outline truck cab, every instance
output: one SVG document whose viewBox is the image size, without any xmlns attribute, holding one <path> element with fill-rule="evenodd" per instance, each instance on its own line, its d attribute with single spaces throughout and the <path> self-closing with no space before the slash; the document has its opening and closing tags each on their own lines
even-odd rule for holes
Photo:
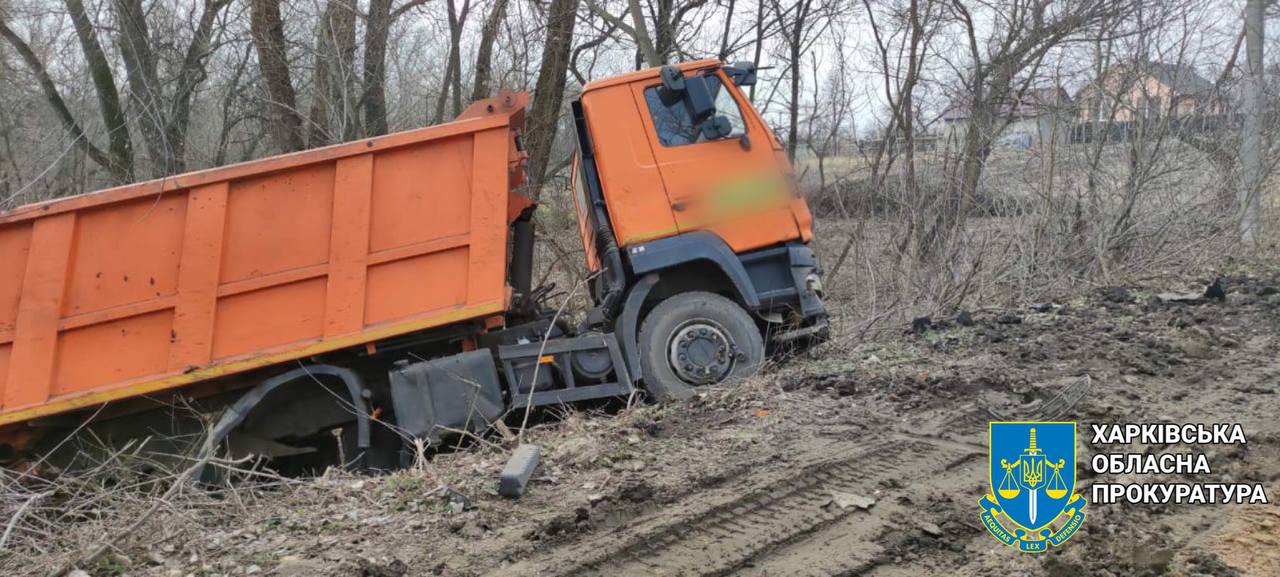
<svg viewBox="0 0 1280 577">
<path fill-rule="evenodd" d="M 587 84 L 572 105 L 577 145 L 572 186 L 589 269 L 596 273 L 591 286 L 597 320 L 610 320 L 635 374 L 658 396 L 684 396 L 693 387 L 756 371 L 768 347 L 811 344 L 825 338 L 828 328 L 821 296 L 820 270 L 808 244 L 812 237 L 812 217 L 796 185 L 793 168 L 780 143 L 740 88 L 755 83 L 755 70 L 751 64 L 727 65 L 715 60 L 702 60 L 626 74 Z"/>
</svg>

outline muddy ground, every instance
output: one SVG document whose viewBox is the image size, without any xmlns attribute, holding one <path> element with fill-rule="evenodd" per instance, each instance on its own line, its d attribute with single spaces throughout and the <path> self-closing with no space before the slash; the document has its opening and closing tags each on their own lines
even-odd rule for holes
<svg viewBox="0 0 1280 577">
<path fill-rule="evenodd" d="M 374 478 L 335 472 L 321 479 L 269 489 L 235 491 L 168 509 L 88 572 L 113 575 L 624 576 L 635 575 L 748 576 L 835 575 L 908 576 L 1048 575 L 1055 576 L 1280 576 L 1280 395 L 1280 266 L 1255 265 L 1225 277 L 1226 299 L 1169 304 L 1153 297 L 1156 293 L 1202 291 L 1209 279 L 1174 274 L 1130 286 L 1101 288 L 1068 300 L 973 311 L 971 323 L 934 318 L 930 328 L 854 345 L 841 340 L 736 387 L 711 390 L 684 404 L 574 411 L 532 430 L 527 440 L 544 446 L 544 463 L 525 497 L 514 502 L 496 496 L 494 480 L 514 442 L 501 440 L 437 458 L 421 469 Z M 1249 444 L 1208 449 L 1213 473 L 1200 480 L 1263 482 L 1273 505 L 1091 505 L 1081 532 L 1062 547 L 1040 556 L 1020 553 L 998 543 L 980 526 L 978 501 L 987 487 L 986 422 L 999 419 L 1075 420 L 1086 424 L 1121 422 L 1240 422 Z M 1082 437 L 1079 491 L 1098 481 L 1086 468 L 1090 447 Z M 19 575 L 35 565 L 10 555 L 0 572 Z M 1133 451 L 1177 451 L 1177 447 L 1137 447 Z"/>
</svg>

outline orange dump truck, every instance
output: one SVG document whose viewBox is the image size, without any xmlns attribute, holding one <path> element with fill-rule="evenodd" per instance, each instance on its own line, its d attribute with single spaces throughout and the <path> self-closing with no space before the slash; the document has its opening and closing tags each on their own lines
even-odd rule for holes
<svg viewBox="0 0 1280 577">
<path fill-rule="evenodd" d="M 684 396 L 697 387 L 748 374 L 759 367 L 771 345 L 814 342 L 827 332 L 807 207 L 796 193 L 781 145 L 738 88 L 755 81 L 752 67 L 701 61 L 628 74 L 589 84 L 572 104 L 577 142 L 573 188 L 589 269 L 593 307 L 574 325 L 556 314 L 545 287 L 532 287 L 534 203 L 522 192 L 524 94 L 507 94 L 477 103 L 448 124 L 136 184 L 0 212 L 0 460 L 12 461 L 47 448 L 67 430 L 91 430 L 112 441 L 143 437 L 174 439 L 201 428 L 200 414 L 221 414 L 208 433 L 234 453 L 254 453 L 319 466 L 340 458 L 374 466 L 395 466 L 405 441 L 485 428 L 519 408 L 625 395 L 641 386 L 659 398 Z"/>
</svg>

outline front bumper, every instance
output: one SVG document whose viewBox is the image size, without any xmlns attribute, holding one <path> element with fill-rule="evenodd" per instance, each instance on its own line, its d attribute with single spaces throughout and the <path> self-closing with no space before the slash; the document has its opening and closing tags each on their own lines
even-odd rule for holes
<svg viewBox="0 0 1280 577">
<path fill-rule="evenodd" d="M 806 330 L 812 336 L 826 332 L 827 313 L 823 300 L 822 272 L 813 251 L 807 245 L 800 243 L 791 243 L 785 245 L 763 249 L 740 255 L 740 259 L 752 282 L 759 298 L 758 314 L 775 322 L 781 322 L 789 327 L 782 334 L 798 330 Z"/>
</svg>

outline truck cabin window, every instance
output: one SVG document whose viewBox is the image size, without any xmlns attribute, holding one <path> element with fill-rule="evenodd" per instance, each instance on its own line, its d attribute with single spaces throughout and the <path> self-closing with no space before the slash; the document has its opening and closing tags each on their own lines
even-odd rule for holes
<svg viewBox="0 0 1280 577">
<path fill-rule="evenodd" d="M 661 144 L 667 147 L 673 147 L 703 142 L 707 139 L 702 136 L 701 127 L 695 124 L 683 99 L 678 97 L 667 97 L 661 86 L 655 86 L 645 89 L 645 98 Z M 743 114 L 736 101 L 722 83 L 718 76 L 711 74 L 705 77 L 708 89 L 712 94 L 715 105 L 714 115 L 722 116 L 728 119 L 732 130 L 727 138 L 741 137 L 746 132 Z"/>
</svg>

